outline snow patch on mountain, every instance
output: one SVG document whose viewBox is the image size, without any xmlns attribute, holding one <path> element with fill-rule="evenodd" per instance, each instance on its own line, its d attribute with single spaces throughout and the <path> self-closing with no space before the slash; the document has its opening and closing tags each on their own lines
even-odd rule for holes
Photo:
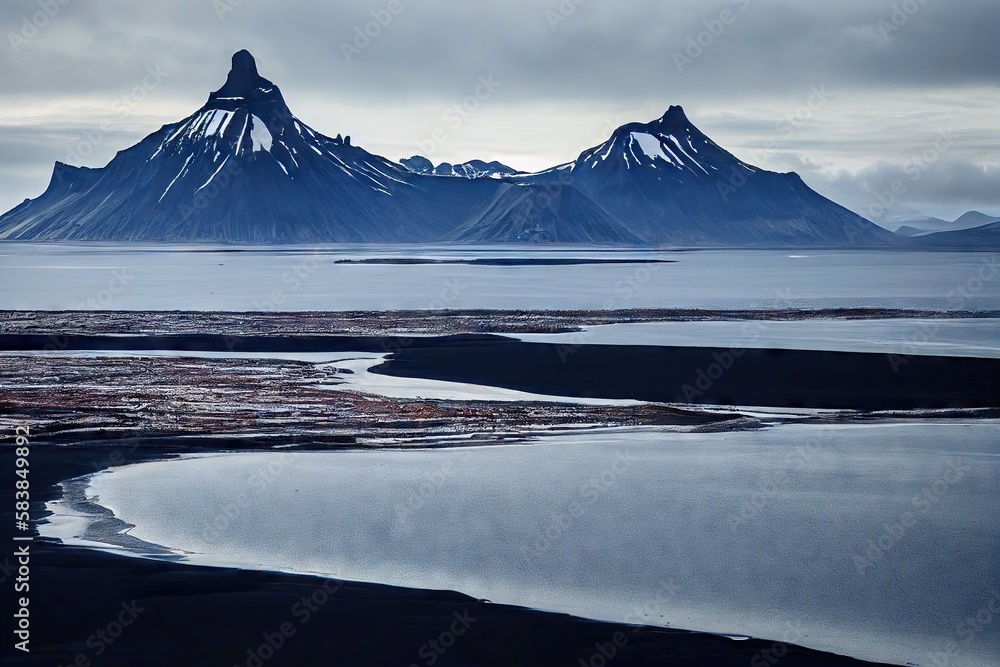
<svg viewBox="0 0 1000 667">
<path fill-rule="evenodd" d="M 185 174 L 192 159 L 193 159 L 194 155 L 189 155 L 185 161 L 181 169 L 169 184 L 159 198 L 158 202 L 163 200 L 163 199 L 173 186 L 176 181 L 183 175 Z"/>
<path fill-rule="evenodd" d="M 222 110 L 212 110 L 205 134 L 208 135 L 222 135 L 229 120 L 233 117 L 234 113 L 230 111 Z"/>
<path fill-rule="evenodd" d="M 663 150 L 663 145 L 660 139 L 648 133 L 636 132 L 631 132 L 631 139 L 638 144 L 642 152 L 647 156 L 651 158 L 664 160 L 674 165 L 674 160 L 669 157 Z"/>
<path fill-rule="evenodd" d="M 263 150 L 270 153 L 273 140 L 272 136 L 270 132 L 263 121 L 255 115 L 251 115 L 251 129 L 252 151 L 255 152 Z"/>
<path fill-rule="evenodd" d="M 582 152 L 575 161 L 529 175 L 501 163 L 478 160 L 434 166 L 427 158 L 414 157 L 396 163 L 352 145 L 349 136 L 324 136 L 293 117 L 276 85 L 261 77 L 249 52 L 236 52 L 225 84 L 188 118 L 161 127 L 134 146 L 119 152 L 107 166 L 91 170 L 57 163 L 49 186 L 39 198 L 28 200 L 0 218 L 0 237 L 27 240 L 213 241 L 240 243 L 381 242 L 426 242 L 430 241 L 588 243 L 618 245 L 645 243 L 697 246 L 716 245 L 839 245 L 878 244 L 897 238 L 813 192 L 795 175 L 760 171 L 738 160 L 699 131 L 676 106 L 649 123 L 629 123 L 615 130 L 607 141 Z"/>
</svg>

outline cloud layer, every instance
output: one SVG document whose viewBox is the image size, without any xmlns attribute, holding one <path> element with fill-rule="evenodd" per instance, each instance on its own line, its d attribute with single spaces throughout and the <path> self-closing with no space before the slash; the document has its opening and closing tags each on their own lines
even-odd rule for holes
<svg viewBox="0 0 1000 667">
<path fill-rule="evenodd" d="M 618 123 L 658 117 L 669 104 L 682 104 L 702 130 L 735 153 L 769 168 L 796 168 L 813 187 L 856 210 L 864 209 L 868 192 L 891 183 L 949 125 L 955 139 L 946 154 L 909 185 L 894 207 L 954 216 L 975 205 L 1000 214 L 1000 189 L 996 188 L 1000 115 L 1000 39 L 1000 3 L 990 0 L 847 0 L 838 3 L 771 0 L 630 0 L 476 0 L 380 0 L 346 3 L 307 1 L 276 3 L 263 0 L 178 0 L 166 3 L 17 0 L 0 4 L 0 100 L 0 209 L 43 190 L 53 159 L 65 159 L 87 131 L 108 128 L 81 162 L 96 167 L 147 133 L 196 109 L 224 79 L 231 54 L 242 47 L 254 52 L 262 74 L 279 84 L 294 113 L 325 133 L 349 133 L 369 149 L 395 159 L 418 152 L 435 129 L 448 128 L 448 140 L 434 146 L 435 161 L 501 157 L 529 168 L 571 159 Z M 455 126 L 444 115 L 471 95 L 483 75 L 500 82 L 498 90 Z M 150 68 L 162 73 L 154 87 L 147 86 Z M 816 103 L 815 90 L 827 91 L 826 100 Z"/>
</svg>

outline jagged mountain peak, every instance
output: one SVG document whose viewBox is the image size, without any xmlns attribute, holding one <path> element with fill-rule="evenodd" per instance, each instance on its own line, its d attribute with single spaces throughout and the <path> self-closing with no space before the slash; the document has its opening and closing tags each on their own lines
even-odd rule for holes
<svg viewBox="0 0 1000 667">
<path fill-rule="evenodd" d="M 491 178 L 502 178 L 523 173 L 495 160 L 488 162 L 477 159 L 455 164 L 443 162 L 436 166 L 428 159 L 418 154 L 409 158 L 404 158 L 398 161 L 402 166 L 413 173 L 449 177 L 459 177 L 468 179 Z"/>
<path fill-rule="evenodd" d="M 391 242 L 455 240 L 501 242 L 539 241 L 628 245 L 644 242 L 695 245 L 851 245 L 888 242 L 893 236 L 815 193 L 797 178 L 748 166 L 710 140 L 689 121 L 681 106 L 670 106 L 659 119 L 620 126 L 603 144 L 584 151 L 576 161 L 534 174 L 523 174 L 497 162 L 473 161 L 435 166 L 417 156 L 398 164 L 352 145 L 348 137 L 322 135 L 293 117 L 277 87 L 259 73 L 254 57 L 246 50 L 235 53 L 225 83 L 191 116 L 163 127 L 115 156 L 105 167 L 90 169 L 56 164 L 50 185 L 40 197 L 24 202 L 0 218 L 0 239 L 236 242 L 240 243 Z"/>
<path fill-rule="evenodd" d="M 631 122 L 618 127 L 606 142 L 582 152 L 570 169 L 577 170 L 631 169 L 635 167 L 647 168 L 680 174 L 711 176 L 720 169 L 721 163 L 728 163 L 732 157 L 713 142 L 690 122 L 680 106 L 670 106 L 662 117 L 646 122 Z"/>
<path fill-rule="evenodd" d="M 232 111 L 242 108 L 250 108 L 262 115 L 271 116 L 277 119 L 290 117 L 290 113 L 277 86 L 259 74 L 254 57 L 246 50 L 240 50 L 233 55 L 231 68 L 223 86 L 210 94 L 204 108 Z"/>
<path fill-rule="evenodd" d="M 673 105 L 660 117 L 647 122 L 631 122 L 623 124 L 612 133 L 612 138 L 636 132 L 644 132 L 656 136 L 668 136 L 683 137 L 694 136 L 707 139 L 687 117 L 682 107 Z"/>
<path fill-rule="evenodd" d="M 693 125 L 686 115 L 682 107 L 678 105 L 671 105 L 661 117 L 646 124 L 662 132 L 673 132 L 688 131 L 693 129 Z"/>
<path fill-rule="evenodd" d="M 214 239 L 241 242 L 354 241 L 422 238 L 421 224 L 434 229 L 431 215 L 449 215 L 448 205 L 424 203 L 413 183 L 418 178 L 397 164 L 352 145 L 349 137 L 327 137 L 296 118 L 286 106 L 276 85 L 259 74 L 254 57 L 247 51 L 236 52 L 225 84 L 210 95 L 207 102 L 188 117 L 160 128 L 133 146 L 119 152 L 105 167 L 89 169 L 56 164 L 49 187 L 38 199 L 27 202 L 1 219 L 0 240 L 14 233 L 47 238 L 190 240 Z M 475 192 L 469 199 L 486 198 Z M 408 203 L 414 208 L 402 214 Z"/>
<path fill-rule="evenodd" d="M 232 57 L 232 65 L 225 84 L 220 90 L 215 92 L 216 95 L 245 95 L 259 87 L 269 87 L 274 84 L 259 75 L 254 57 L 246 49 L 236 52 Z"/>
<path fill-rule="evenodd" d="M 327 137 L 298 120 L 287 107 L 277 86 L 259 74 L 254 57 L 246 49 L 233 54 L 231 69 L 224 85 L 210 95 L 206 104 L 189 117 L 179 122 L 165 126 L 133 148 L 146 153 L 145 165 L 172 173 L 168 184 L 156 202 L 192 195 L 184 185 L 194 183 L 195 193 L 209 186 L 216 177 L 249 161 L 278 178 L 297 179 L 306 164 L 308 171 L 315 171 L 319 162 L 334 169 L 334 173 L 357 181 L 381 194 L 390 194 L 390 183 L 401 183 L 398 166 L 350 144 L 350 137 Z"/>
</svg>

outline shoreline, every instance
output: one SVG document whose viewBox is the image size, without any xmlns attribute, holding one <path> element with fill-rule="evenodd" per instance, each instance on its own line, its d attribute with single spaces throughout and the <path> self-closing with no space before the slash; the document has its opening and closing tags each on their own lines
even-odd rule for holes
<svg viewBox="0 0 1000 667">
<path fill-rule="evenodd" d="M 207 330 L 231 336 L 262 334 L 411 335 L 441 335 L 476 332 L 499 334 L 516 333 L 575 333 L 585 327 L 605 324 L 731 320 L 746 321 L 799 321 L 833 319 L 856 320 L 905 319 L 999 319 L 999 310 L 931 309 L 862 307 L 793 308 L 664 308 L 640 307 L 599 310 L 575 308 L 567 309 L 520 310 L 477 308 L 313 311 L 129 310 L 36 310 L 14 309 L 1 312 L 4 333 L 60 336 L 72 334 L 114 334 L 201 333 Z"/>
<path fill-rule="evenodd" d="M 1000 404 L 991 389 L 1000 360 L 949 358 L 910 359 L 894 373 L 883 354 L 746 350 L 703 390 L 697 376 L 730 350 L 709 347 L 579 346 L 527 343 L 482 332 L 448 336 L 449 329 L 492 318 L 492 310 L 449 320 L 433 337 L 386 333 L 386 319 L 366 322 L 363 314 L 325 323 L 352 333 L 313 328 L 323 318 L 285 313 L 257 319 L 217 313 L 198 324 L 199 313 L 176 314 L 102 313 L 63 329 L 78 314 L 33 312 L 13 313 L 0 343 L 27 351 L 7 367 L 4 424 L 32 425 L 32 516 L 60 493 L 58 483 L 117 466 L 193 454 L 424 448 L 437 437 L 439 444 L 517 444 L 539 431 L 607 426 L 665 426 L 697 432 L 765 428 L 771 423 L 839 423 L 1000 418 Z M 740 667 L 781 654 L 781 665 L 840 666 L 874 664 L 774 641 L 600 621 L 477 600 L 462 593 L 332 579 L 310 574 L 180 562 L 181 553 L 142 558 L 39 538 L 32 543 L 32 659 L 3 648 L 4 664 L 74 664 L 80 657 L 109 666 L 211 664 L 254 667 L 313 664 L 318 656 L 343 665 L 431 665 L 424 648 L 466 613 L 477 619 L 433 665 L 586 665 L 609 659 L 600 647 L 613 647 L 615 665 L 671 664 Z M 572 397 L 580 392 L 615 393 L 628 384 L 647 403 L 622 408 L 525 402 L 386 397 L 348 389 L 353 370 L 271 359 L 195 359 L 182 352 L 203 347 L 231 351 L 331 349 L 356 352 L 359 346 L 394 356 L 382 364 L 381 373 Z M 89 640 L 131 603 L 144 610 L 126 632 L 98 654 Z M 510 311 L 501 320 L 508 329 L 560 328 L 573 317 L 561 311 L 539 325 L 533 314 Z M 180 355 L 153 359 L 100 357 L 100 349 L 148 349 L 167 341 Z M 11 480 L 0 487 L 6 538 L 13 532 L 13 488 Z M 702 392 L 701 402 L 659 400 L 687 384 Z M 304 622 L 294 609 L 315 595 L 324 599 Z M 58 353 L 76 345 L 99 353 L 91 359 Z M 147 331 L 118 335 L 104 334 L 105 325 L 126 332 L 137 326 Z M 413 317 L 429 325 L 442 313 L 430 311 Z M 13 601 L 4 602 L 4 630 L 11 624 Z M 30 353 L 53 343 L 58 348 L 52 355 Z M 12 470 L 12 447 L 0 451 Z M 864 391 L 885 400 L 865 402 Z M 942 377 L 958 387 L 938 386 Z M 125 523 L 106 526 L 114 534 Z"/>
<path fill-rule="evenodd" d="M 994 380 L 1000 375 L 1000 359 L 933 356 L 894 357 L 880 353 L 744 348 L 682 347 L 642 345 L 580 345 L 525 342 L 502 339 L 481 342 L 458 341 L 454 344 L 404 346 L 371 373 L 491 386 L 533 393 L 585 398 L 628 399 L 657 403 L 874 411 L 897 410 L 1000 408 Z"/>
<path fill-rule="evenodd" d="M 457 334 L 438 336 L 245 335 L 193 334 L 155 335 L 69 335 L 58 337 L 58 352 L 93 351 L 171 351 L 175 352 L 260 353 L 347 352 L 389 354 L 384 362 L 369 369 L 371 373 L 402 378 L 440 381 L 519 391 L 540 396 L 586 399 L 632 400 L 656 404 L 683 404 L 875 411 L 880 410 L 967 409 L 1000 408 L 994 380 L 1000 375 L 1000 359 L 953 356 L 897 355 L 869 352 L 615 344 L 599 345 L 528 342 L 493 334 Z M 0 350 L 17 353 L 51 349 L 53 337 L 40 334 L 0 334 Z"/>
</svg>

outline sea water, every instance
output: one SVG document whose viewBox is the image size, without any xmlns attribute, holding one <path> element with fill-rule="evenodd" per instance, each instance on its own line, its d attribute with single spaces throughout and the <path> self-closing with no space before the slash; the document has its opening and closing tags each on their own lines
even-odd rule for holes
<svg viewBox="0 0 1000 667">
<path fill-rule="evenodd" d="M 973 421 L 821 426 L 791 425 L 751 432 L 680 434 L 652 428 L 596 430 L 547 436 L 532 444 L 413 451 L 279 452 L 203 456 L 124 467 L 95 477 L 88 492 L 130 525 L 133 537 L 199 555 L 199 561 L 328 574 L 342 578 L 433 589 L 454 589 L 480 598 L 603 619 L 777 639 L 872 660 L 930 665 L 948 655 L 949 665 L 995 666 L 1000 641 L 1000 422 Z"/>
<path fill-rule="evenodd" d="M 211 310 L 247 311 L 449 309 L 603 309 L 647 308 L 762 309 L 867 307 L 943 310 L 1000 310 L 1000 274 L 995 253 L 965 252 L 720 250 L 689 252 L 621 251 L 574 249 L 363 246 L 251 249 L 185 246 L 59 245 L 6 243 L 0 245 L 0 309 Z M 459 260 L 483 257 L 550 257 L 590 259 L 674 260 L 668 264 L 587 264 L 563 266 L 500 266 L 457 264 L 338 264 L 343 259 L 408 258 Z"/>
</svg>

